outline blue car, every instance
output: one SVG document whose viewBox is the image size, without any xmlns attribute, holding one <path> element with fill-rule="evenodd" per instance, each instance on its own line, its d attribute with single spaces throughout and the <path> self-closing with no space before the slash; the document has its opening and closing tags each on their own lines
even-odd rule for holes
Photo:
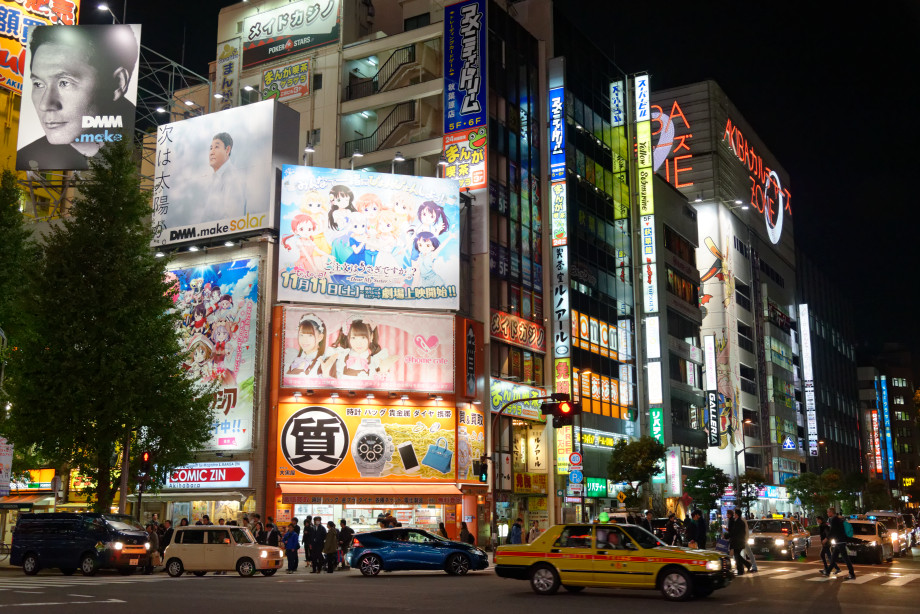
<svg viewBox="0 0 920 614">
<path fill-rule="evenodd" d="M 422 530 L 407 528 L 393 528 L 357 534 L 354 539 L 352 548 L 346 556 L 348 566 L 359 569 L 364 576 L 376 576 L 380 571 L 415 570 L 443 570 L 452 575 L 463 575 L 472 570 L 482 570 L 488 568 L 488 557 L 484 551 L 472 545 L 449 540 Z"/>
</svg>

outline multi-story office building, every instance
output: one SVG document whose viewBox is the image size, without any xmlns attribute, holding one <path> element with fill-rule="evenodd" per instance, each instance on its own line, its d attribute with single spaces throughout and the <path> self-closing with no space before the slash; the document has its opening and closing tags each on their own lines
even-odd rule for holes
<svg viewBox="0 0 920 614">
<path fill-rule="evenodd" d="M 798 472 L 805 453 L 799 444 L 793 361 L 796 277 L 792 222 L 795 205 L 789 177 L 716 82 L 708 81 L 671 89 L 653 91 L 653 131 L 657 137 L 654 162 L 657 173 L 686 195 L 698 212 L 699 244 L 696 255 L 700 279 L 700 304 L 704 312 L 702 332 L 709 371 L 717 376 L 709 379 L 718 413 L 709 430 L 708 460 L 733 475 L 749 469 L 764 473 L 768 484 L 779 485 Z"/>
<path fill-rule="evenodd" d="M 861 444 L 859 436 L 858 395 L 856 367 L 855 328 L 851 303 L 833 282 L 799 249 L 796 260 L 798 344 L 799 349 L 796 361 L 796 384 L 797 402 L 805 419 L 799 426 L 799 439 L 809 451 L 806 460 L 807 470 L 817 474 L 828 468 L 840 469 L 844 474 L 862 471 Z"/>
</svg>

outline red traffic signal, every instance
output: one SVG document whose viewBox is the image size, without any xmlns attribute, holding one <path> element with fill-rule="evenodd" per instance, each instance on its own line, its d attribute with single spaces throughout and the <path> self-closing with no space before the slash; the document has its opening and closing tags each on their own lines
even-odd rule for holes
<svg viewBox="0 0 920 614">
<path fill-rule="evenodd" d="M 573 414 L 573 403 L 566 401 L 558 403 L 558 414 L 561 416 L 567 416 Z"/>
<path fill-rule="evenodd" d="M 571 425 L 574 416 L 582 412 L 581 404 L 568 401 L 543 403 L 541 408 L 544 415 L 553 415 L 553 426 L 557 428 L 563 426 Z"/>
<path fill-rule="evenodd" d="M 148 452 L 144 452 L 142 456 L 142 461 L 145 463 L 149 463 L 150 459 L 150 453 Z"/>
<path fill-rule="evenodd" d="M 151 468 L 151 455 L 149 451 L 143 451 L 141 458 L 141 473 L 145 474 L 145 475 L 149 473 Z"/>
</svg>

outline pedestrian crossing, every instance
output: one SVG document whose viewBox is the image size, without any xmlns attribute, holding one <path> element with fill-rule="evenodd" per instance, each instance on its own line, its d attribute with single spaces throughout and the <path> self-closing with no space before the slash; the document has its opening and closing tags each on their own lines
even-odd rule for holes
<svg viewBox="0 0 920 614">
<path fill-rule="evenodd" d="M 165 574 L 160 574 L 149 576 L 98 576 L 89 577 L 76 575 L 72 576 L 55 575 L 41 576 L 11 576 L 5 575 L 0 578 L 0 592 L 15 591 L 38 591 L 48 588 L 72 587 L 81 588 L 102 585 L 153 583 L 161 582 L 165 580 L 172 581 L 193 579 L 200 580 L 191 576 L 174 579 Z"/>
<path fill-rule="evenodd" d="M 890 587 L 900 587 L 912 584 L 916 586 L 920 585 L 920 573 L 910 573 L 885 570 L 879 571 L 862 571 L 857 569 L 856 578 L 852 580 L 847 579 L 847 570 L 844 565 L 840 574 L 831 574 L 828 578 L 820 574 L 821 567 L 817 566 L 806 569 L 799 567 L 774 567 L 766 568 L 760 565 L 757 572 L 746 572 L 741 576 L 736 576 L 735 582 L 756 581 L 761 578 L 765 581 L 797 579 L 812 582 L 840 582 L 845 585 L 859 585 L 866 584 Z"/>
</svg>

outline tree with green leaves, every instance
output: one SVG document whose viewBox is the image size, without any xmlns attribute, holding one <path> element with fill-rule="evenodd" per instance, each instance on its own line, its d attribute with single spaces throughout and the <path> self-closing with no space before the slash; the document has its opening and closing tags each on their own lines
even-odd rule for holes
<svg viewBox="0 0 920 614">
<path fill-rule="evenodd" d="M 185 355 L 176 333 L 178 314 L 174 313 L 163 261 L 152 251 L 148 199 L 140 190 L 139 175 L 129 146 L 120 142 L 102 149 L 100 161 L 94 161 L 68 219 L 45 236 L 41 256 L 31 275 L 28 308 L 40 324 L 10 360 L 14 376 L 9 391 L 12 409 L 0 425 L 0 432 L 19 445 L 33 446 L 56 465 L 68 465 L 90 478 L 96 509 L 108 511 L 114 496 L 114 477 L 119 469 L 122 446 L 129 443 L 132 454 L 131 474 L 136 475 L 141 451 L 151 451 L 157 471 L 154 479 L 162 480 L 169 469 L 192 460 L 193 452 L 207 443 L 214 423 L 213 388 L 203 389 L 198 382 L 186 376 L 183 366 Z"/>
<path fill-rule="evenodd" d="M 661 464 L 665 457 L 666 451 L 664 445 L 649 436 L 644 436 L 637 440 L 629 441 L 622 439 L 616 442 L 612 450 L 608 466 L 608 477 L 615 482 L 623 482 L 627 483 L 628 490 L 625 503 L 627 507 L 637 507 L 640 502 L 638 491 L 641 485 L 650 482 L 652 476 L 663 470 Z"/>
<path fill-rule="evenodd" d="M 731 478 L 721 469 L 707 463 L 704 467 L 697 469 L 684 480 L 684 492 L 693 499 L 693 506 L 704 512 L 704 517 L 708 518 L 708 511 L 715 508 L 718 500 L 722 498 L 726 488 L 731 484 Z"/>
<path fill-rule="evenodd" d="M 890 491 L 886 482 L 879 480 L 869 480 L 862 492 L 864 511 L 884 509 L 892 509 L 893 505 Z"/>
<path fill-rule="evenodd" d="M 765 477 L 760 472 L 749 470 L 738 477 L 738 490 L 736 493 L 736 507 L 741 508 L 745 513 L 749 512 L 752 505 L 758 500 L 760 491 L 765 485 Z"/>
<path fill-rule="evenodd" d="M 824 487 L 821 483 L 821 478 L 816 473 L 807 472 L 786 479 L 785 484 L 789 501 L 793 502 L 798 497 L 809 518 L 819 514 L 824 514 L 830 501 L 827 496 Z"/>
</svg>

